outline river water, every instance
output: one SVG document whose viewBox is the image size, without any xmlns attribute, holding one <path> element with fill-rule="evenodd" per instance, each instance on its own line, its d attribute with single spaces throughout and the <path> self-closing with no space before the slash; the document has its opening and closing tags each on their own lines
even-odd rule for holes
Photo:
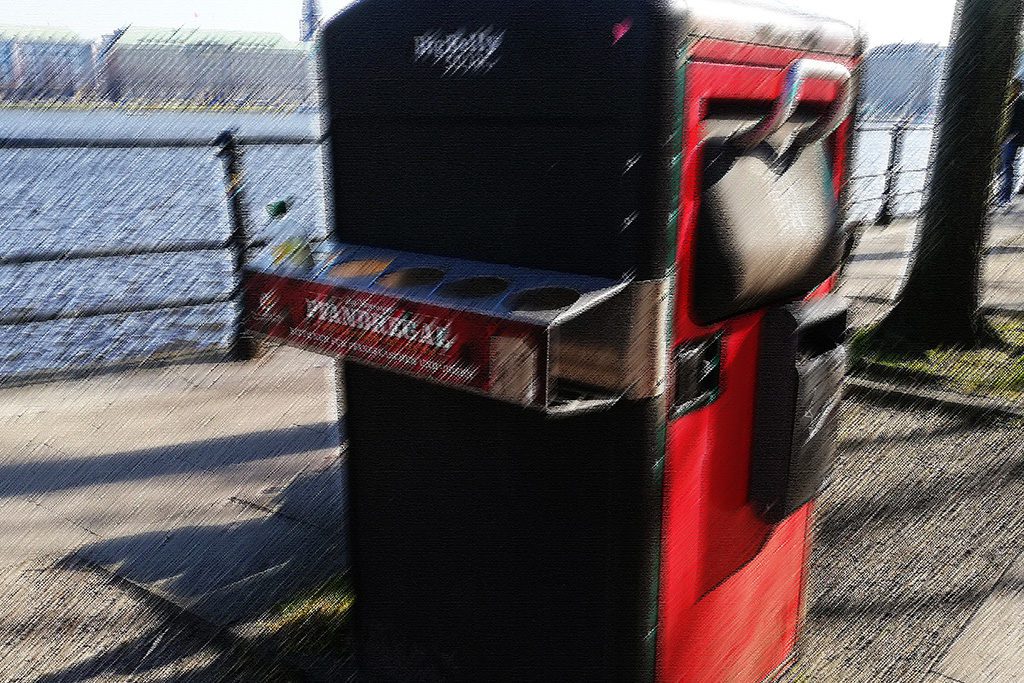
<svg viewBox="0 0 1024 683">
<path fill-rule="evenodd" d="M 221 166 L 212 149 L 0 149 L 0 256 L 56 249 L 103 248 L 225 238 L 228 234 Z M 187 253 L 0 266 L 0 318 L 21 311 L 38 314 L 112 304 L 126 309 L 173 299 L 226 295 L 233 286 L 228 252 Z M 181 350 L 217 349 L 229 343 L 234 308 L 228 303 L 205 306 L 20 325 L 0 325 L 0 378 L 41 371 L 107 364 Z M 311 114 L 276 115 L 150 112 L 145 113 L 0 110 L 0 138 L 24 137 L 213 139 L 222 129 L 235 128 L 239 135 L 312 135 L 317 122 Z M 319 150 L 311 146 L 246 148 L 244 158 L 248 204 L 258 237 L 265 225 L 262 207 L 274 199 L 293 195 L 297 219 L 323 233 L 322 180 Z M 854 176 L 872 176 L 884 172 L 888 154 L 888 133 L 871 131 L 860 134 L 854 166 Z M 867 177 L 853 182 L 850 220 L 866 219 L 877 212 L 884 179 Z M 923 168 L 927 162 L 931 131 L 915 129 L 907 134 L 903 167 L 909 169 Z M 909 173 L 901 178 L 899 192 L 922 188 L 924 173 Z M 899 210 L 915 210 L 920 194 L 902 199 Z"/>
</svg>

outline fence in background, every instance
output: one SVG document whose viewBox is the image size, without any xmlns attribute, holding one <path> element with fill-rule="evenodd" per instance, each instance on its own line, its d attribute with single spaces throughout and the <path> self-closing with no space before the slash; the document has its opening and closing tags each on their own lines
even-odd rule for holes
<svg viewBox="0 0 1024 683">
<path fill-rule="evenodd" d="M 0 254 L 0 268 L 39 263 L 54 263 L 90 259 L 113 259 L 138 256 L 217 252 L 228 254 L 231 262 L 231 283 L 226 293 L 215 296 L 173 296 L 155 303 L 126 304 L 117 298 L 98 305 L 44 312 L 25 310 L 11 313 L 0 311 L 0 327 L 199 307 L 214 304 L 232 304 L 234 312 L 228 355 L 237 359 L 249 359 L 254 352 L 253 343 L 244 335 L 241 300 L 246 259 L 252 249 L 264 246 L 264 242 L 253 242 L 247 232 L 248 220 L 245 193 L 243 154 L 245 147 L 264 146 L 317 146 L 322 141 L 312 137 L 238 137 L 226 131 L 214 140 L 89 140 L 56 138 L 0 139 L 0 149 L 60 149 L 77 150 L 100 149 L 207 149 L 221 159 L 229 232 L 225 238 L 176 242 L 155 241 L 149 245 L 57 249 Z M 876 122 L 858 127 L 858 134 L 889 131 L 888 163 L 883 173 L 851 176 L 853 185 L 883 178 L 884 184 L 881 196 L 865 197 L 851 191 L 853 204 L 882 202 L 874 222 L 887 223 L 896 216 L 900 198 L 923 192 L 920 188 L 900 192 L 900 179 L 908 174 L 925 172 L 923 168 L 905 169 L 902 163 L 906 132 L 918 127 L 902 122 Z M 0 384 L 20 383 L 94 372 L 134 365 L 153 358 L 142 358 L 46 371 L 35 371 L 12 377 L 0 377 Z M 157 360 L 172 360 L 195 354 L 183 351 Z"/>
<path fill-rule="evenodd" d="M 273 136 L 236 138 L 232 132 L 226 131 L 212 141 L 177 139 L 86 140 L 58 138 L 0 139 L 0 149 L 59 149 L 78 150 L 101 149 L 207 149 L 221 159 L 229 232 L 225 238 L 210 240 L 186 240 L 178 242 L 155 241 L 150 245 L 143 245 L 58 249 L 0 254 L 0 267 L 42 263 L 58 263 L 90 259 L 110 259 L 155 255 L 170 255 L 209 252 L 224 252 L 230 256 L 232 281 L 226 294 L 214 296 L 179 296 L 153 303 L 128 305 L 117 299 L 95 306 L 40 312 L 32 310 L 0 311 L 0 327 L 92 318 L 156 311 L 165 311 L 231 303 L 235 310 L 232 334 L 226 356 L 241 360 L 252 358 L 255 346 L 244 334 L 242 315 L 242 296 L 246 261 L 251 250 L 265 246 L 264 241 L 252 241 L 247 233 L 248 221 L 242 158 L 244 146 L 317 146 L 321 142 L 313 137 Z M 49 379 L 58 376 L 88 373 L 110 369 L 105 363 L 77 368 L 63 368 L 57 371 L 35 371 L 12 377 L 0 377 L 0 383 L 11 384 Z M 135 364 L 148 359 L 120 359 L 116 367 Z M 159 359 L 166 360 L 198 355 L 185 351 Z"/>
<path fill-rule="evenodd" d="M 908 190 L 900 190 L 901 185 L 900 180 L 906 176 L 914 174 L 924 174 L 929 170 L 925 167 L 904 168 L 904 164 L 907 136 L 908 132 L 928 130 L 933 126 L 922 124 L 912 124 L 906 119 L 894 121 L 878 121 L 860 125 L 856 128 L 858 137 L 862 137 L 865 133 L 889 133 L 887 162 L 885 169 L 881 173 L 852 175 L 850 183 L 855 184 L 875 179 L 883 179 L 883 189 L 881 194 L 876 196 L 858 196 L 856 192 L 851 192 L 851 208 L 861 204 L 881 203 L 873 219 L 865 222 L 888 226 L 896 217 L 908 216 L 916 213 L 917 209 L 910 211 L 900 208 L 900 199 L 924 194 L 924 180 L 922 176 L 921 187 L 915 187 Z"/>
</svg>

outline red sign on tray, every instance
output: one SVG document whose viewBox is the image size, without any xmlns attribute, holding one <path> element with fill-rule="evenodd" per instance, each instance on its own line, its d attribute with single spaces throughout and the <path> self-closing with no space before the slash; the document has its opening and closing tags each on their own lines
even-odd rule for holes
<svg viewBox="0 0 1024 683">
<path fill-rule="evenodd" d="M 251 330 L 315 352 L 352 359 L 399 372 L 428 377 L 442 383 L 506 395 L 520 402 L 532 402 L 543 395 L 543 366 L 546 356 L 545 328 L 458 309 L 417 302 L 381 294 L 286 277 L 252 273 L 246 283 L 247 325 Z"/>
</svg>

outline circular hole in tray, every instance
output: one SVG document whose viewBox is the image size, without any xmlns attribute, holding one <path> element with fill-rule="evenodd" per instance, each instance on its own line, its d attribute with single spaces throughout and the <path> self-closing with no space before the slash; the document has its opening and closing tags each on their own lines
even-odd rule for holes
<svg viewBox="0 0 1024 683">
<path fill-rule="evenodd" d="M 565 308 L 576 302 L 580 297 L 580 293 L 573 289 L 562 287 L 542 287 L 524 291 L 515 298 L 510 309 L 517 311 L 538 311 L 555 310 Z"/>
<path fill-rule="evenodd" d="M 412 267 L 400 269 L 384 275 L 377 281 L 378 285 L 389 288 L 401 288 L 431 286 L 435 285 L 443 279 L 445 271 L 439 269 L 426 267 Z"/>
<path fill-rule="evenodd" d="M 444 286 L 441 291 L 444 295 L 463 298 L 486 298 L 495 296 L 505 291 L 509 286 L 509 282 L 503 278 L 488 276 L 482 277 L 473 277 L 457 280 Z"/>
<path fill-rule="evenodd" d="M 313 254 L 314 258 L 317 262 L 324 263 L 335 260 L 345 253 L 346 250 L 343 249 L 339 250 L 332 250 L 314 251 Z"/>
<path fill-rule="evenodd" d="M 329 272 L 329 276 L 340 278 L 354 278 L 375 275 L 385 270 L 391 263 L 391 261 L 372 259 L 358 260 L 342 263 L 332 268 Z"/>
</svg>

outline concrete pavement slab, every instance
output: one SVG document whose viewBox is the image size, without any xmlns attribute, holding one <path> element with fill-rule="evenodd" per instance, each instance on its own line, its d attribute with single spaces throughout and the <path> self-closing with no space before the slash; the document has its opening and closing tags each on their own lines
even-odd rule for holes
<svg viewBox="0 0 1024 683">
<path fill-rule="evenodd" d="M 80 526 L 68 521 L 31 499 L 0 500 L 0 569 L 30 562 L 48 563 L 65 555 L 69 550 L 95 540 L 95 536 Z M 3 601 L 3 591 L 0 587 L 0 602 Z"/>
<path fill-rule="evenodd" d="M 257 622 L 278 603 L 345 570 L 343 482 L 332 361 L 283 349 L 257 362 L 176 366 L 42 385 L 0 389 L 0 575 L 0 603 L 0 644 L 11 647 L 0 658 L 0 680 L 155 681 L 292 680 L 284 676 L 230 675 L 245 658 L 232 643 L 212 645 L 203 625 Z M 250 639 L 261 642 L 274 634 L 257 628 Z M 165 607 L 156 610 L 138 595 L 148 596 Z M 28 581 L 27 577 L 49 572 L 48 581 Z"/>
<path fill-rule="evenodd" d="M 1024 555 L 1021 555 L 999 580 L 988 597 L 939 663 L 933 668 L 936 673 L 964 683 L 1017 683 L 1024 679 Z"/>
<path fill-rule="evenodd" d="M 293 670 L 273 660 L 268 652 L 258 656 L 225 640 L 176 608 L 147 599 L 135 591 L 125 589 L 105 574 L 77 565 L 42 566 L 30 563 L 0 571 L 0 589 L 5 597 L 0 603 L 0 679 L 8 683 L 107 683 L 251 681 L 255 683 L 274 683 L 301 680 Z"/>
<path fill-rule="evenodd" d="M 846 401 L 842 420 L 841 449 L 834 476 L 820 499 L 814 525 L 814 546 L 809 572 L 808 607 L 799 660 L 783 680 L 791 683 L 872 682 L 915 683 L 924 679 L 995 588 L 998 578 L 1024 548 L 1024 443 L 1020 438 L 1020 426 L 1013 422 L 980 423 L 934 412 L 885 408 L 858 401 Z"/>
<path fill-rule="evenodd" d="M 343 529 L 329 534 L 267 511 L 228 501 L 197 511 L 190 511 L 168 521 L 157 522 L 132 535 L 95 541 L 79 549 L 75 554 L 190 610 L 210 623 L 224 625 L 256 617 L 291 594 L 309 589 L 344 571 L 348 562 Z"/>
</svg>

